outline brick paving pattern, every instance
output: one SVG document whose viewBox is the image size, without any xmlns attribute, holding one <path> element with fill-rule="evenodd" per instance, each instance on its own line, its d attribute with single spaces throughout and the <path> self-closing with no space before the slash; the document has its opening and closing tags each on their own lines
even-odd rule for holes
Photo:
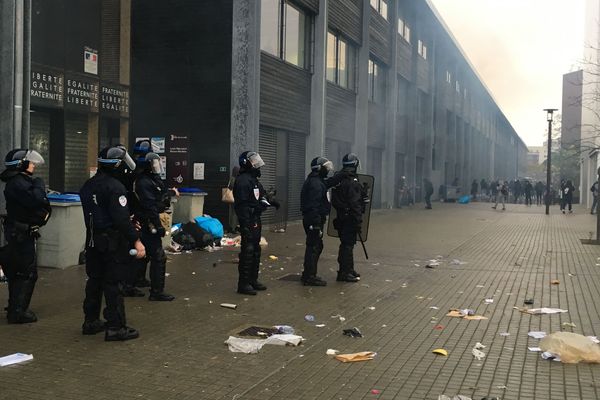
<svg viewBox="0 0 600 400">
<path fill-rule="evenodd" d="M 144 299 L 126 299 L 129 323 L 141 331 L 140 339 L 124 343 L 104 343 L 101 336 L 81 337 L 81 305 L 85 275 L 81 268 L 42 271 L 32 306 L 41 320 L 29 326 L 0 325 L 0 355 L 18 352 L 33 353 L 33 362 L 0 369 L 0 399 L 414 399 L 436 399 L 441 394 L 462 394 L 478 400 L 487 395 L 508 399 L 600 399 L 600 365 L 568 365 L 541 359 L 539 353 L 528 352 L 527 346 L 537 346 L 539 341 L 526 336 L 532 330 L 551 332 L 567 330 L 586 335 L 599 335 L 600 247 L 580 244 L 594 230 L 595 220 L 581 209 L 572 215 L 543 215 L 543 208 L 509 204 L 507 212 L 492 211 L 486 203 L 434 205 L 432 212 L 418 208 L 378 212 L 373 217 L 368 245 L 371 260 L 365 261 L 359 246 L 355 249 L 357 268 L 364 278 L 357 284 L 335 283 L 337 241 L 328 238 L 320 265 L 320 273 L 330 284 L 324 288 L 310 288 L 276 278 L 301 270 L 304 237 L 300 225 L 291 225 L 286 234 L 265 233 L 270 245 L 263 250 L 263 279 L 270 289 L 247 299 L 234 293 L 237 249 L 169 256 L 167 289 L 178 297 L 173 303 L 152 303 Z M 276 324 L 291 324 L 307 341 L 297 348 L 266 346 L 256 355 L 232 354 L 223 343 L 227 336 L 250 325 L 270 326 Z M 370 350 L 378 353 L 373 361 L 343 364 L 324 354 L 329 347 L 345 353 Z M 556 307 L 570 310 L 567 314 L 529 315 L 513 309 L 527 298 L 535 299 L 534 307 Z M 471 308 L 489 320 L 469 321 L 444 316 L 450 308 Z M 476 342 L 484 343 L 486 357 L 478 362 L 470 352 Z M 357 326 L 364 335 L 363 339 L 342 336 L 342 329 Z M 435 269 L 424 268 L 426 261 L 439 255 L 444 259 Z M 238 303 L 237 311 L 218 307 L 221 302 Z M 434 348 L 446 348 L 448 358 L 431 353 Z M 6 301 L 6 286 L 0 286 L 0 305 Z M 576 328 L 561 328 L 563 322 L 575 322 Z M 305 314 L 314 314 L 316 322 L 304 321 Z M 468 264 L 448 265 L 451 259 L 458 259 Z M 346 322 L 331 318 L 332 314 L 345 316 Z M 277 261 L 268 260 L 271 253 L 280 257 Z M 493 304 L 485 305 L 485 298 L 494 298 Z M 561 280 L 559 285 L 550 285 L 553 279 Z"/>
</svg>

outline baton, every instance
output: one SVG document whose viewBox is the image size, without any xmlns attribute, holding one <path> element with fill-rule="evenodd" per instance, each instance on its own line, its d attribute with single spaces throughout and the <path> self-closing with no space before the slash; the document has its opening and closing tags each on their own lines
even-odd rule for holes
<svg viewBox="0 0 600 400">
<path fill-rule="evenodd" d="M 367 260 L 369 259 L 368 255 L 364 242 L 362 238 L 362 235 L 360 231 L 359 230 L 358 235 L 360 240 L 365 256 Z"/>
</svg>

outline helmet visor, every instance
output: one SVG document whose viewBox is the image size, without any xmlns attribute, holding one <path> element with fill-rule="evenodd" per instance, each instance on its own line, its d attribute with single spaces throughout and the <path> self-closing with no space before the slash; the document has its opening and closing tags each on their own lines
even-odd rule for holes
<svg viewBox="0 0 600 400">
<path fill-rule="evenodd" d="M 128 169 L 132 171 L 135 170 L 136 166 L 136 164 L 127 151 L 124 155 L 123 158 L 123 160 L 128 168 Z"/>
<path fill-rule="evenodd" d="M 26 156 L 25 154 L 24 160 L 29 162 L 32 163 L 37 166 L 39 165 L 43 165 L 45 162 L 44 158 L 36 151 L 34 150 L 28 150 Z"/>
<path fill-rule="evenodd" d="M 264 162 L 258 153 L 253 152 L 248 154 L 248 160 L 253 168 L 256 169 L 260 168 L 266 164 Z"/>
<path fill-rule="evenodd" d="M 331 161 L 327 161 L 321 166 L 329 172 L 333 171 L 334 167 L 332 162 Z"/>
<path fill-rule="evenodd" d="M 161 159 L 155 159 L 150 162 L 151 169 L 154 174 L 157 174 L 162 175 L 164 172 L 162 164 L 160 160 Z"/>
</svg>

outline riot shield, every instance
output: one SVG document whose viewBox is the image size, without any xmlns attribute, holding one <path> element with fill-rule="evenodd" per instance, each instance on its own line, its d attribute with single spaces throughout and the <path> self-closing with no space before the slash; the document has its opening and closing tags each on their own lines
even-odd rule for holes
<svg viewBox="0 0 600 400">
<path fill-rule="evenodd" d="M 365 211 L 363 215 L 361 228 L 363 241 L 366 242 L 368 239 L 369 226 L 374 184 L 375 178 L 370 175 L 358 174 L 358 180 L 365 189 L 365 193 L 368 200 L 365 204 Z M 328 221 L 327 232 L 328 235 L 334 237 L 339 237 L 338 231 L 333 227 L 333 221 L 337 216 L 337 210 L 332 206 Z"/>
</svg>

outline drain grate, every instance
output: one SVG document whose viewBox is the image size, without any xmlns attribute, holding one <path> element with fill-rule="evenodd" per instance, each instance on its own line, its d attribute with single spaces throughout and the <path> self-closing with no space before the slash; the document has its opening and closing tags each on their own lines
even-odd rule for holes
<svg viewBox="0 0 600 400">
<path fill-rule="evenodd" d="M 290 273 L 277 278 L 277 280 L 288 281 L 300 281 L 301 279 L 301 275 L 297 273 Z"/>
<path fill-rule="evenodd" d="M 237 335 L 241 336 L 262 337 L 262 338 L 270 336 L 279 332 L 276 328 L 268 327 L 255 326 L 251 326 L 237 333 Z"/>
</svg>

